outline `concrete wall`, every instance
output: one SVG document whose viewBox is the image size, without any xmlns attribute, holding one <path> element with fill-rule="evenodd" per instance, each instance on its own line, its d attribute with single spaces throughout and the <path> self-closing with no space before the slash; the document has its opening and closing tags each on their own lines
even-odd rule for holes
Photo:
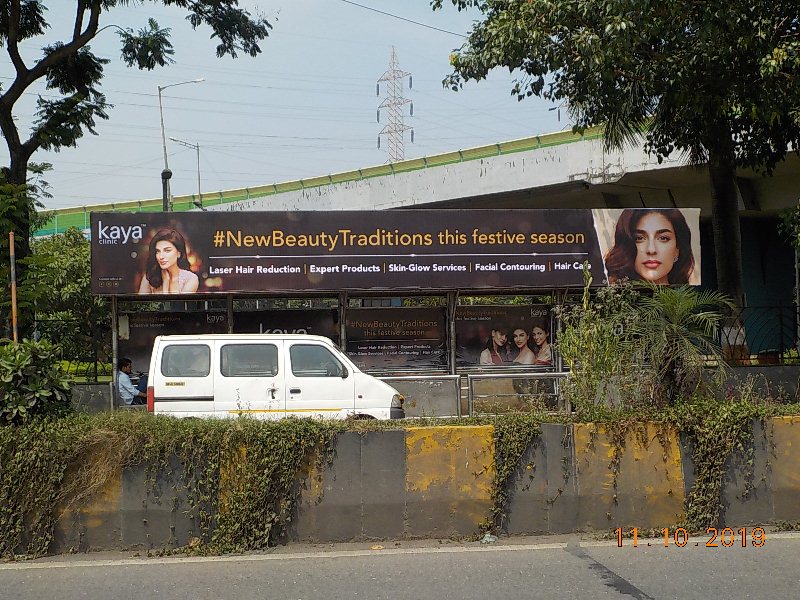
<svg viewBox="0 0 800 600">
<path fill-rule="evenodd" d="M 752 428 L 752 439 L 742 448 L 734 452 L 727 462 L 721 502 L 721 514 L 723 522 L 728 525 L 742 525 L 761 524 L 776 521 L 800 521 L 800 471 L 797 467 L 800 456 L 800 417 L 777 417 L 763 422 L 754 420 Z M 686 493 L 694 483 L 694 465 L 691 458 L 691 447 L 687 442 L 684 460 Z"/>
<path fill-rule="evenodd" d="M 338 436 L 332 461 L 298 476 L 299 501 L 288 539 L 309 542 L 324 542 L 431 537 L 459 537 L 476 535 L 491 514 L 495 464 L 494 427 L 435 427 L 361 433 L 349 432 Z M 509 534 L 561 533 L 591 530 L 609 531 L 617 527 L 657 528 L 676 525 L 683 516 L 684 502 L 695 479 L 690 446 L 672 429 L 662 424 L 644 423 L 627 432 L 623 438 L 603 426 L 591 424 L 562 425 L 547 424 L 522 457 L 508 485 L 509 500 L 501 526 Z M 117 474 L 89 507 L 64 512 L 59 521 L 52 551 L 136 548 L 155 549 L 185 545 L 199 533 L 197 520 L 177 480 L 182 468 L 177 464 L 157 475 L 155 489 L 146 482 L 153 476 L 144 466 Z M 788 417 L 753 423 L 752 446 L 737 450 L 729 461 L 721 499 L 723 527 L 800 520 L 800 417 Z M 234 459 L 247 460 L 245 451 Z"/>
<path fill-rule="evenodd" d="M 754 383 L 754 391 L 760 395 L 770 397 L 788 403 L 800 402 L 800 365 L 788 365 L 782 366 L 772 365 L 770 366 L 757 366 L 735 367 L 730 369 L 730 378 L 727 384 L 739 387 L 750 380 Z"/>
<path fill-rule="evenodd" d="M 348 432 L 337 439 L 336 458 L 323 473 L 313 472 L 305 480 L 298 517 L 292 538 L 303 541 L 344 541 L 362 539 L 464 536 L 473 534 L 492 509 L 491 492 L 494 474 L 493 427 L 436 427 L 358 434 Z"/>
<path fill-rule="evenodd" d="M 94 413 L 110 410 L 113 408 L 112 399 L 112 389 L 110 381 L 100 383 L 74 383 L 72 386 L 72 402 L 73 406 L 77 412 Z"/>
</svg>

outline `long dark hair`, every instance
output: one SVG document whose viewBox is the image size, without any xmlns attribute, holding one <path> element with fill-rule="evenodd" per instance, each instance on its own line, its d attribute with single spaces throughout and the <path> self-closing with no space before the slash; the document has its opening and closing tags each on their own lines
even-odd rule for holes
<svg viewBox="0 0 800 600">
<path fill-rule="evenodd" d="M 184 238 L 177 230 L 170 228 L 165 228 L 158 231 L 149 243 L 149 254 L 146 273 L 148 282 L 152 288 L 157 288 L 162 286 L 163 282 L 161 268 L 156 259 L 156 245 L 158 242 L 165 241 L 172 243 L 180 254 L 177 260 L 177 266 L 181 269 L 190 270 L 190 264 L 186 255 L 186 243 Z"/>
<path fill-rule="evenodd" d="M 677 248 L 679 252 L 678 259 L 668 275 L 669 284 L 687 284 L 695 263 L 692 251 L 691 232 L 682 211 L 675 209 L 623 209 L 616 226 L 614 240 L 614 245 L 605 256 L 605 262 L 609 283 L 614 283 L 626 278 L 633 280 L 642 278 L 635 270 L 635 263 L 637 252 L 635 237 L 638 223 L 645 216 L 653 213 L 661 215 L 669 221 L 675 232 Z"/>
<path fill-rule="evenodd" d="M 534 352 L 534 353 L 538 354 L 542 347 L 534 341 L 533 329 L 538 328 L 542 329 L 546 335 L 546 343 L 550 344 L 550 325 L 543 320 L 534 322 L 531 326 L 529 336 L 530 337 L 529 346 Z"/>
<path fill-rule="evenodd" d="M 509 353 L 508 346 L 509 342 L 508 338 L 509 328 L 507 324 L 503 323 L 495 323 L 492 327 L 490 335 L 483 349 L 488 349 L 491 357 L 496 354 L 504 362 L 509 361 Z M 497 331 L 498 332 L 505 333 L 507 339 L 505 345 L 496 350 L 494 344 L 493 334 Z"/>
<path fill-rule="evenodd" d="M 535 345 L 532 338 L 531 332 L 523 325 L 520 326 L 509 328 L 509 338 L 507 344 L 508 348 L 507 352 L 511 361 L 515 360 L 522 352 L 523 348 L 518 348 L 513 338 L 516 331 L 520 330 L 526 334 L 527 338 L 525 346 L 531 351 L 535 351 Z"/>
</svg>

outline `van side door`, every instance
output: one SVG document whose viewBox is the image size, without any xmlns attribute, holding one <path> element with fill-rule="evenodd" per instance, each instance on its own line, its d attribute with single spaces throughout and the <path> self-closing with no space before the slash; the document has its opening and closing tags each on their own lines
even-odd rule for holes
<svg viewBox="0 0 800 600">
<path fill-rule="evenodd" d="M 276 419 L 285 416 L 285 392 L 283 382 L 283 368 L 281 361 L 283 341 L 235 340 L 218 340 L 219 374 L 217 382 L 215 403 L 217 415 L 227 417 L 248 414 L 258 418 Z"/>
<path fill-rule="evenodd" d="M 150 379 L 154 386 L 154 409 L 156 413 L 167 413 L 177 416 L 210 416 L 214 411 L 214 375 L 212 366 L 212 348 L 209 343 L 198 341 L 170 341 L 163 344 L 160 349 L 160 356 L 156 363 L 159 374 L 150 373 Z"/>
<path fill-rule="evenodd" d="M 353 412 L 354 406 L 355 377 L 334 352 L 323 344 L 312 341 L 298 341 L 288 340 L 284 343 L 287 347 L 286 390 L 287 388 L 286 407 L 287 414 L 294 414 L 298 416 L 318 416 L 332 418 L 342 418 Z"/>
</svg>

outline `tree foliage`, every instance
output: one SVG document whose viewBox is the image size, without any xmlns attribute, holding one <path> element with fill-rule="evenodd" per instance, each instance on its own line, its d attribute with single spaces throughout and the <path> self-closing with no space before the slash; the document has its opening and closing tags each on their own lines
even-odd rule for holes
<svg viewBox="0 0 800 600">
<path fill-rule="evenodd" d="M 4 215 L 18 235 L 17 255 L 20 260 L 20 282 L 25 283 L 26 260 L 30 254 L 30 238 L 34 208 L 27 196 L 28 168 L 32 156 L 40 149 L 55 151 L 75 146 L 86 132 L 94 134 L 97 119 L 109 119 L 110 106 L 101 90 L 105 67 L 111 59 L 95 55 L 89 45 L 105 28 L 115 28 L 121 39 L 121 57 L 124 63 L 147 71 L 172 62 L 173 49 L 169 40 L 170 30 L 162 28 L 152 18 L 138 31 L 123 29 L 111 24 L 101 28 L 101 21 L 112 17 L 116 9 L 138 10 L 146 18 L 148 4 L 159 4 L 183 9 L 192 28 L 208 27 L 217 43 L 216 56 L 258 55 L 261 51 L 259 43 L 266 37 L 271 26 L 268 21 L 239 7 L 239 0 L 71 0 L 75 7 L 71 33 L 66 39 L 44 46 L 40 57 L 31 63 L 26 62 L 20 51 L 21 44 L 34 45 L 50 26 L 46 18 L 48 0 L 0 0 L 0 44 L 6 51 L 14 70 L 14 77 L 10 84 L 0 87 L 0 128 L 9 152 L 9 164 L 2 167 L 4 183 L 17 187 L 0 189 Z M 44 81 L 48 97 L 38 97 L 36 113 L 30 132 L 21 131 L 14 111 L 21 96 L 39 81 Z M 21 309 L 23 329 L 31 327 L 32 315 L 30 306 Z M 0 247 L 0 261 L 8 265 L 8 247 Z M 5 226 L 1 234 L 8 235 Z"/>
<path fill-rule="evenodd" d="M 0 424 L 21 424 L 36 416 L 61 415 L 69 410 L 71 393 L 70 380 L 62 370 L 60 362 L 61 348 L 46 341 L 35 342 L 27 339 L 20 343 L 13 343 L 6 339 L 0 342 Z"/>
<path fill-rule="evenodd" d="M 10 280 L 9 232 L 18 233 L 17 223 L 27 215 L 34 229 L 42 226 L 48 219 L 47 214 L 39 211 L 42 207 L 41 198 L 49 197 L 47 182 L 41 178 L 52 167 L 47 163 L 30 163 L 28 170 L 29 176 L 28 183 L 21 185 L 7 183 L 4 174 L 0 171 L 0 256 L 5 257 L 0 266 L 0 280 L 4 283 L 0 297 L 0 337 L 11 337 L 12 316 L 10 286 L 6 283 Z M 17 303 L 20 310 L 32 314 L 39 299 L 45 295 L 46 291 L 27 275 L 35 272 L 45 264 L 45 259 L 30 255 L 17 260 Z"/>
<path fill-rule="evenodd" d="M 781 222 L 779 226 L 779 230 L 784 237 L 796 250 L 800 250 L 800 206 L 796 206 L 782 212 L 781 217 Z"/>
<path fill-rule="evenodd" d="M 671 287 L 642 282 L 614 284 L 591 293 L 591 273 L 584 266 L 584 297 L 580 304 L 558 306 L 556 311 L 562 322 L 557 344 L 558 350 L 570 373 L 561 390 L 580 415 L 590 411 L 595 403 L 607 403 L 626 410 L 653 407 L 661 408 L 692 396 L 699 388 L 707 362 L 716 365 L 716 375 L 720 378 L 725 375 L 725 367 L 720 348 L 716 341 L 723 311 L 731 309 L 732 301 L 716 291 L 700 291 L 688 286 Z"/>
<path fill-rule="evenodd" d="M 607 147 L 615 147 L 644 138 L 645 147 L 660 159 L 681 152 L 694 163 L 708 163 L 712 186 L 712 208 L 720 290 L 741 301 L 741 264 L 735 176 L 736 167 L 750 167 L 770 173 L 791 148 L 800 149 L 800 14 L 795 0 L 731 0 L 725 3 L 683 0 L 451 0 L 460 9 L 477 9 L 481 15 L 464 45 L 450 57 L 454 71 L 444 82 L 456 90 L 469 80 L 481 80 L 497 66 L 518 74 L 513 91 L 520 99 L 534 95 L 566 104 L 578 130 L 604 124 Z M 444 0 L 432 0 L 433 8 L 439 8 Z"/>
<path fill-rule="evenodd" d="M 38 268 L 30 273 L 31 282 L 36 289 L 44 291 L 37 296 L 34 306 L 36 318 L 36 331 L 42 336 L 60 344 L 64 350 L 64 359 L 89 361 L 95 358 L 90 351 L 96 347 L 99 356 L 110 357 L 110 349 L 106 335 L 110 330 L 110 308 L 106 299 L 91 294 L 90 243 L 78 229 L 71 228 L 64 233 L 37 240 L 33 244 L 33 256 L 38 262 Z"/>
<path fill-rule="evenodd" d="M 107 310 L 106 299 L 91 295 L 90 258 L 90 243 L 78 229 L 71 228 L 63 233 L 36 240 L 33 246 L 34 254 L 48 261 L 47 267 L 36 272 L 35 277 L 38 283 L 48 289 L 47 297 L 39 298 L 36 305 L 37 314 L 45 317 L 53 313 L 70 311 L 76 314 L 100 313 Z"/>
<path fill-rule="evenodd" d="M 724 364 L 720 348 L 716 341 L 722 318 L 721 311 L 732 308 L 730 300 L 720 293 L 708 290 L 700 291 L 688 286 L 673 287 L 641 284 L 647 292 L 639 297 L 636 308 L 638 318 L 633 321 L 626 341 L 639 349 L 639 353 L 654 369 L 660 384 L 659 393 L 663 394 L 668 402 L 673 403 L 678 397 L 690 397 L 700 384 L 708 357 L 712 357 L 720 368 L 719 375 L 724 374 Z"/>
</svg>

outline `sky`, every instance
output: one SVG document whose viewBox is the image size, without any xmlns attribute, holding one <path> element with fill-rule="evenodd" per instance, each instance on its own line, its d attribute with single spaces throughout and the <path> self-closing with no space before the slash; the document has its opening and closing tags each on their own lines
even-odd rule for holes
<svg viewBox="0 0 800 600">
<path fill-rule="evenodd" d="M 139 29 L 153 16 L 161 27 L 171 27 L 175 64 L 149 72 L 128 68 L 119 60 L 120 41 L 112 26 L 90 44 L 94 52 L 111 60 L 101 87 L 112 107 L 109 121 L 97 121 L 98 136 L 86 135 L 75 148 L 36 153 L 32 160 L 54 164 L 47 177 L 53 197 L 44 201 L 49 209 L 113 202 L 160 198 L 163 155 L 157 87 L 200 78 L 206 81 L 172 87 L 162 92 L 165 135 L 200 147 L 200 177 L 202 193 L 272 184 L 387 163 L 387 139 L 376 140 L 389 115 L 383 110 L 379 124 L 375 113 L 388 88 L 381 84 L 381 97 L 376 96 L 376 82 L 389 67 L 390 52 L 395 48 L 401 69 L 413 75 L 412 89 L 405 80 L 404 95 L 413 101 L 413 116 L 405 112 L 405 124 L 414 127 L 414 143 L 405 135 L 405 158 L 415 158 L 562 130 L 570 127 L 565 115 L 550 103 L 534 98 L 519 102 L 511 93 L 513 74 L 494 71 L 486 81 L 470 83 L 457 93 L 442 87 L 442 80 L 450 71 L 449 54 L 461 45 L 477 13 L 460 13 L 450 5 L 434 13 L 426 0 L 244 0 L 239 5 L 267 17 L 273 27 L 258 57 L 217 58 L 209 28 L 191 29 L 182 10 L 148 3 L 116 8 L 103 16 L 100 24 Z M 173 196 L 197 193 L 197 150 L 166 140 Z M 31 63 L 40 55 L 40 47 L 71 33 L 75 0 L 47 0 L 50 29 L 45 39 L 30 40 L 22 46 L 23 56 Z M 37 94 L 53 94 L 40 85 L 28 91 L 14 112 L 22 134 L 29 132 Z M 0 72 L 3 87 L 10 85 L 13 70 L 3 49 Z M 9 164 L 5 143 L 0 149 L 1 164 Z"/>
</svg>

